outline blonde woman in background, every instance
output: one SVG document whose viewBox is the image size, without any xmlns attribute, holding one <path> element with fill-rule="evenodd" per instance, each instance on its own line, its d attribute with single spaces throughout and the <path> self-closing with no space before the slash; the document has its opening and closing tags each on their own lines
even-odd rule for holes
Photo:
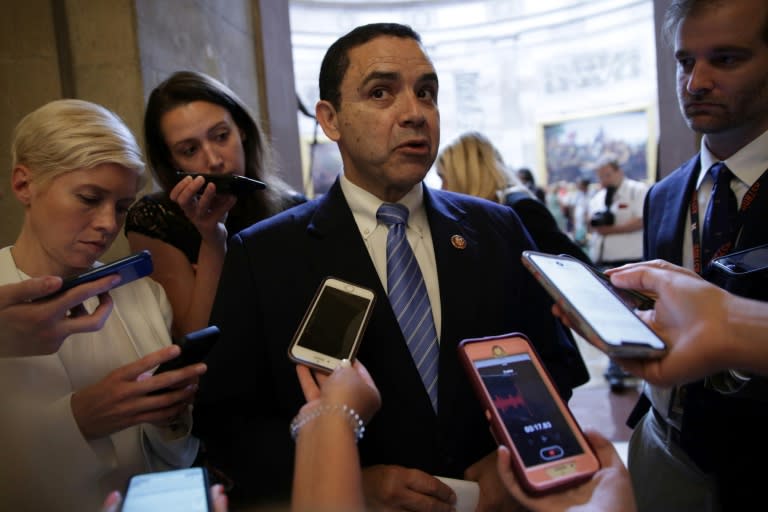
<svg viewBox="0 0 768 512">
<path fill-rule="evenodd" d="M 505 165 L 500 154 L 487 137 L 477 132 L 469 132 L 462 135 L 442 150 L 436 161 L 437 171 L 443 182 L 442 189 L 471 195 L 510 206 L 514 209 L 536 245 L 543 252 L 555 254 L 569 254 L 591 265 L 590 259 L 558 226 L 555 219 L 543 203 L 535 198 L 525 186 L 515 177 L 506 172 Z"/>
<path fill-rule="evenodd" d="M 4 411 L 0 428 L 0 449 L 5 461 L 0 479 L 0 494 L 3 510 L 96 511 L 109 490 L 123 488 L 134 473 L 190 466 L 196 456 L 199 442 L 192 436 L 190 407 L 204 363 L 152 376 L 155 366 L 180 354 L 170 340 L 171 308 L 161 287 L 146 277 L 86 300 L 68 314 L 75 317 L 82 308 L 91 314 L 105 304 L 112 309 L 100 330 L 70 334 L 53 354 L 30 357 L 0 358 L 0 410 Z M 139 147 L 130 131 L 116 115 L 99 105 L 71 99 L 51 102 L 23 118 L 16 127 L 12 144 L 11 190 L 24 209 L 23 225 L 14 245 L 0 250 L 0 286 L 42 276 L 72 277 L 93 267 L 119 234 L 127 211 L 144 181 L 144 165 Z M 147 393 L 168 387 L 172 390 L 155 395 Z"/>
</svg>

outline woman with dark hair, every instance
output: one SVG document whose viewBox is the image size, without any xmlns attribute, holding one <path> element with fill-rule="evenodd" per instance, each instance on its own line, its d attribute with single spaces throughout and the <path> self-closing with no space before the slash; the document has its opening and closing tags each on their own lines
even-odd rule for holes
<svg viewBox="0 0 768 512">
<path fill-rule="evenodd" d="M 206 327 L 225 255 L 227 238 L 254 223 L 306 200 L 304 196 L 294 191 L 278 177 L 270 157 L 270 149 L 261 129 L 240 98 L 222 83 L 202 73 L 182 70 L 173 74 L 153 90 L 148 101 L 144 123 L 146 149 L 152 172 L 163 191 L 145 196 L 132 207 L 126 220 L 125 233 L 133 251 L 147 249 L 152 252 L 155 269 L 152 277 L 163 286 L 173 307 L 175 336 Z M 203 177 L 178 177 L 178 171 L 201 174 L 239 175 L 265 182 L 266 189 L 240 196 L 217 192 L 215 185 L 206 182 Z"/>
</svg>

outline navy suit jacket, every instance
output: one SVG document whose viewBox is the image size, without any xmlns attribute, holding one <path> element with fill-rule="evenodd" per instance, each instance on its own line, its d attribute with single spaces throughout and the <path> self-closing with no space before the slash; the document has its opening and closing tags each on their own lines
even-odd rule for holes
<svg viewBox="0 0 768 512">
<path fill-rule="evenodd" d="M 682 266 L 684 236 L 692 236 L 685 231 L 686 220 L 690 215 L 690 203 L 700 168 L 700 161 L 698 153 L 664 179 L 652 186 L 646 197 L 644 212 L 644 256 L 645 260 L 659 258 Z M 768 216 L 768 192 L 762 191 L 752 205 L 744 222 L 737 242 L 732 252 L 748 249 L 768 242 L 768 231 L 763 223 Z M 704 215 L 700 212 L 699 219 L 703 222 Z"/>
<path fill-rule="evenodd" d="M 684 235 L 690 236 L 685 230 L 685 224 L 690 212 L 690 202 L 700 167 L 698 154 L 659 182 L 653 185 L 646 196 L 644 210 L 644 259 L 648 260 L 658 258 L 666 260 L 678 265 L 682 265 Z M 699 215 L 702 220 L 704 215 Z"/>
<path fill-rule="evenodd" d="M 294 452 L 287 425 L 305 402 L 293 366 L 287 355 L 289 343 L 323 277 L 334 276 L 375 290 L 377 299 L 357 356 L 366 365 L 382 395 L 383 406 L 370 423 L 359 445 L 362 465 L 395 464 L 418 469 L 437 475 L 461 478 L 466 468 L 496 448 L 485 419 L 457 357 L 457 345 L 461 339 L 521 331 L 530 337 L 566 399 L 573 388 L 589 379 L 577 348 L 565 337 L 563 328 L 550 314 L 551 300 L 520 263 L 521 251 L 535 247 L 512 209 L 468 196 L 424 188 L 424 199 L 436 256 L 442 312 L 439 371 L 439 414 L 434 413 L 375 268 L 337 181 L 326 195 L 251 226 L 231 239 L 211 319 L 221 330 L 221 338 L 206 360 L 208 371 L 201 380 L 194 409 L 195 434 L 202 438 L 209 461 L 236 481 L 230 497 L 247 501 L 289 496 Z M 455 248 L 450 240 L 457 233 L 467 240 L 466 249 Z"/>
</svg>

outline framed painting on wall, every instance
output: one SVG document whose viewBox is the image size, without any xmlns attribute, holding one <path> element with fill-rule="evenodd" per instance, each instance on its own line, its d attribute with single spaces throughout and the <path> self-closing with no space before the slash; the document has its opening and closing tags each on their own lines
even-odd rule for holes
<svg viewBox="0 0 768 512">
<path fill-rule="evenodd" d="M 656 149 L 655 120 L 651 118 L 651 111 L 648 107 L 606 112 L 540 123 L 540 148 L 541 168 L 546 170 L 546 183 L 553 183 L 561 181 L 574 182 L 583 177 L 596 181 L 595 169 L 599 162 L 606 160 L 616 160 L 630 179 L 651 182 L 655 180 L 656 170 Z"/>
</svg>

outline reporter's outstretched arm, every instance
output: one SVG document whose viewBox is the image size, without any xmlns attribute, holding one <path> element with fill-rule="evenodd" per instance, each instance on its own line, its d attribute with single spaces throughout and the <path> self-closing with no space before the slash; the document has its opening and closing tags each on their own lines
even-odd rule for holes
<svg viewBox="0 0 768 512">
<path fill-rule="evenodd" d="M 305 366 L 297 365 L 297 372 L 307 403 L 302 408 L 292 424 L 292 432 L 296 440 L 296 454 L 292 498 L 292 511 L 365 511 L 359 455 L 356 444 L 361 427 L 372 417 L 381 405 L 379 393 L 367 371 L 361 363 L 355 361 L 354 366 L 343 365 L 327 377 L 313 372 Z"/>
<path fill-rule="evenodd" d="M 64 340 L 71 334 L 79 332 L 90 332 L 100 330 L 112 310 L 112 300 L 107 292 L 119 282 L 119 276 L 113 275 L 71 289 L 66 292 L 48 299 L 33 301 L 56 291 L 61 287 L 62 281 L 60 277 L 50 276 L 32 278 L 24 281 L 0 286 L 0 357 L 22 357 L 53 354 L 58 350 Z M 82 305 L 83 301 L 93 296 L 99 296 L 99 305 L 92 313 L 88 313 Z"/>
<path fill-rule="evenodd" d="M 738 297 L 704 280 L 691 271 L 662 260 L 655 260 L 647 263 L 626 265 L 610 272 L 612 283 L 620 287 L 636 289 L 656 295 L 656 307 L 652 310 L 639 312 L 640 317 L 668 344 L 668 353 L 659 360 L 620 360 L 621 365 L 634 374 L 656 385 L 670 385 L 688 382 L 724 370 L 733 369 L 768 376 L 768 303 Z"/>
<path fill-rule="evenodd" d="M 518 483 L 511 469 L 511 458 L 508 449 L 501 445 L 498 450 L 497 468 L 502 481 L 509 492 L 531 512 L 633 512 L 637 509 L 628 471 L 610 441 L 594 431 L 585 432 L 600 461 L 601 467 L 589 481 L 564 491 L 542 496 L 532 496 L 527 494 Z"/>
</svg>

